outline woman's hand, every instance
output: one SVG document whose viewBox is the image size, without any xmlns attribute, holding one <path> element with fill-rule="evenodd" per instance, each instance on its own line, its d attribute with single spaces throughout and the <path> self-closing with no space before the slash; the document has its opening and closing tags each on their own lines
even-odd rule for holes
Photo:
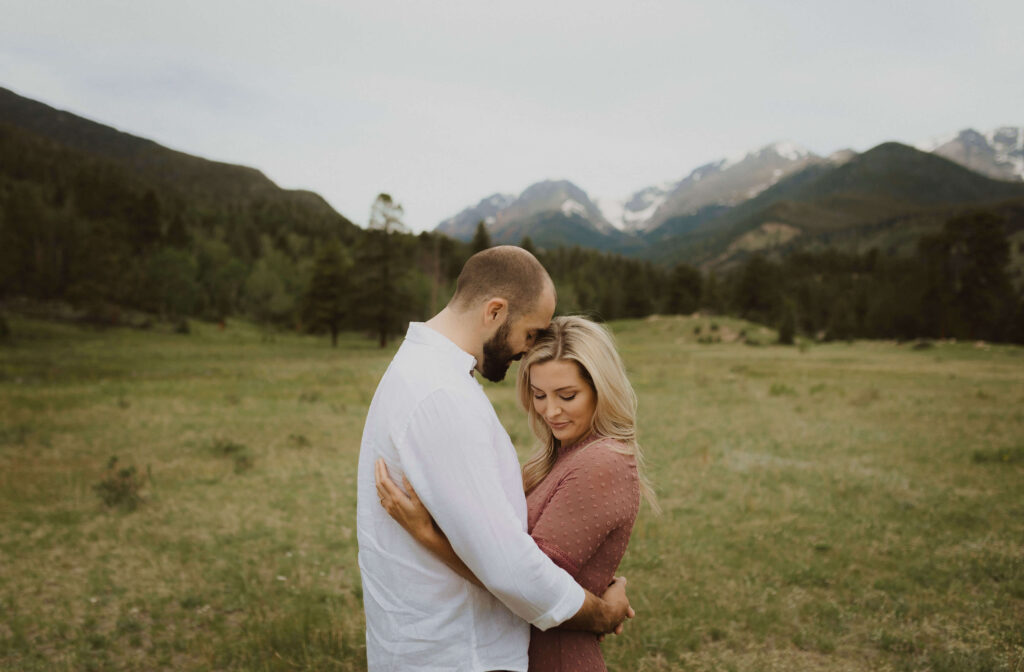
<svg viewBox="0 0 1024 672">
<path fill-rule="evenodd" d="M 375 464 L 375 475 L 376 487 L 381 504 L 392 518 L 397 522 L 419 542 L 429 546 L 443 536 L 436 527 L 429 511 L 425 508 L 408 480 L 403 475 L 404 492 L 393 482 L 388 474 L 386 465 L 383 459 L 378 459 Z"/>
<path fill-rule="evenodd" d="M 435 523 L 429 512 L 419 499 L 409 481 L 403 476 L 405 493 L 390 479 L 383 459 L 378 459 L 375 463 L 375 474 L 376 488 L 382 505 L 390 516 L 404 528 L 415 539 L 433 553 L 454 571 L 468 581 L 482 588 L 482 584 L 454 551 L 447 538 Z"/>
</svg>

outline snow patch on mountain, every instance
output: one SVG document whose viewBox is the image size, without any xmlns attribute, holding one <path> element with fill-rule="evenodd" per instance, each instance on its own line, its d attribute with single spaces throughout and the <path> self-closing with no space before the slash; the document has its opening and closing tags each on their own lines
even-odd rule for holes
<svg viewBox="0 0 1024 672">
<path fill-rule="evenodd" d="M 1024 180 L 1024 127 L 1003 126 L 984 132 L 980 132 L 969 128 L 956 133 L 939 136 L 914 144 L 918 150 L 934 153 L 994 179 L 1009 180 Z"/>
<path fill-rule="evenodd" d="M 642 189 L 623 199 L 617 199 L 599 198 L 594 201 L 601 211 L 604 218 L 618 230 L 628 232 L 637 232 L 642 226 L 665 201 L 668 196 L 678 185 L 678 181 L 668 181 Z"/>
<path fill-rule="evenodd" d="M 624 230 L 625 211 L 624 200 L 618 200 L 599 197 L 592 200 L 600 211 L 603 217 L 614 227 L 619 230 Z"/>
<path fill-rule="evenodd" d="M 566 216 L 570 216 L 574 214 L 585 217 L 587 212 L 587 210 L 585 206 L 579 202 L 573 199 L 567 199 L 562 204 L 560 208 L 561 212 Z"/>
<path fill-rule="evenodd" d="M 796 161 L 810 156 L 811 152 L 807 149 L 791 141 L 782 141 L 770 145 L 765 149 L 773 151 L 780 156 L 792 161 Z"/>
</svg>

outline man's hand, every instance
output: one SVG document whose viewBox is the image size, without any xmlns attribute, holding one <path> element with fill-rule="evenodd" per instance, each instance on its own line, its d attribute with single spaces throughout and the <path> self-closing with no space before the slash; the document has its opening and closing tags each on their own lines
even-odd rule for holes
<svg viewBox="0 0 1024 672">
<path fill-rule="evenodd" d="M 625 620 L 635 616 L 635 612 L 630 605 L 625 591 L 626 581 L 626 577 L 615 577 L 612 582 L 600 598 L 610 606 L 614 613 L 615 625 L 608 633 L 618 635 L 622 633 Z M 602 640 L 606 633 L 599 634 L 599 640 Z"/>
<path fill-rule="evenodd" d="M 634 617 L 634 611 L 630 606 L 625 590 L 626 578 L 617 576 L 600 597 L 586 591 L 584 603 L 579 610 L 573 617 L 562 623 L 560 627 L 568 629 L 592 632 L 600 636 L 611 633 L 621 634 L 624 620 Z"/>
</svg>

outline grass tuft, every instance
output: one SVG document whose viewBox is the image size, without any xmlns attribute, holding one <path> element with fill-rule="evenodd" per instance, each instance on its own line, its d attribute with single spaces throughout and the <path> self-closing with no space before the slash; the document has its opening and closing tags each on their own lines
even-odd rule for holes
<svg viewBox="0 0 1024 672">
<path fill-rule="evenodd" d="M 128 512 L 136 511 L 144 501 L 141 492 L 148 478 L 139 474 L 134 465 L 123 468 L 118 468 L 118 457 L 112 456 L 108 462 L 105 474 L 93 487 L 103 504 L 109 508 L 115 508 Z"/>
<path fill-rule="evenodd" d="M 975 450 L 972 455 L 972 462 L 979 464 L 993 463 L 1002 464 L 1017 464 L 1024 463 L 1024 445 L 997 449 L 983 450 Z"/>
</svg>

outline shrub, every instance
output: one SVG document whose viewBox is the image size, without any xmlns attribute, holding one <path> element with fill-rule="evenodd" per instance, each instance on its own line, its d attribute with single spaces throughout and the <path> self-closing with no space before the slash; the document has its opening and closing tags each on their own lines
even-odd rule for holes
<svg viewBox="0 0 1024 672">
<path fill-rule="evenodd" d="M 103 477 L 93 488 L 104 504 L 110 508 L 118 508 L 124 511 L 135 511 L 144 501 L 140 493 L 148 478 L 148 467 L 146 476 L 140 475 L 134 465 L 125 468 L 117 469 L 118 461 L 117 456 L 112 456 L 108 463 L 106 472 Z"/>
</svg>

